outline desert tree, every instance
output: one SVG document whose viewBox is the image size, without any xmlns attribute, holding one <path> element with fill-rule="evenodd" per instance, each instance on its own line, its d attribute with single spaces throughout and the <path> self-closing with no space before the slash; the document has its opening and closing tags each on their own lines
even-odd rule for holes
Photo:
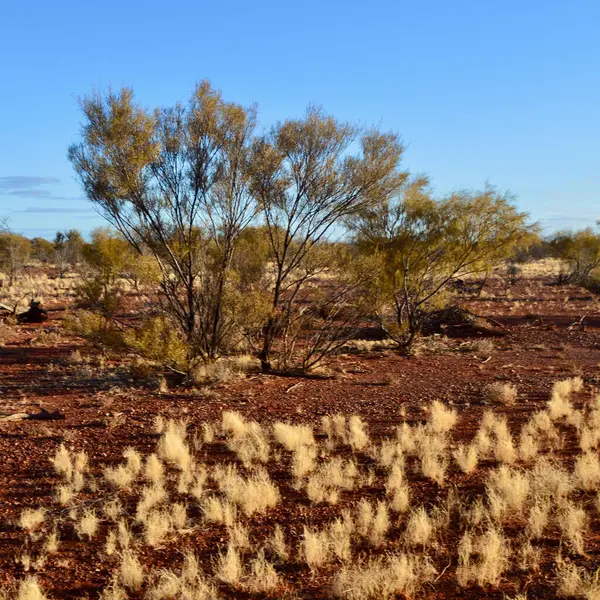
<svg viewBox="0 0 600 600">
<path fill-rule="evenodd" d="M 53 242 L 54 249 L 53 256 L 53 260 L 58 273 L 59 277 L 63 278 L 67 272 L 76 267 L 82 259 L 85 241 L 80 231 L 76 229 L 72 229 L 67 231 L 58 231 Z"/>
<path fill-rule="evenodd" d="M 577 231 L 561 231 L 554 234 L 547 240 L 551 254 L 565 263 L 568 270 L 568 279 L 576 283 L 583 284 L 589 283 L 597 273 L 600 266 L 600 235 L 590 228 Z"/>
<path fill-rule="evenodd" d="M 36 237 L 31 240 L 31 257 L 43 263 L 47 264 L 51 262 L 54 254 L 54 246 L 49 240 L 40 237 Z"/>
<path fill-rule="evenodd" d="M 295 303 L 306 283 L 327 269 L 327 265 L 311 259 L 315 249 L 341 232 L 343 220 L 381 197 L 388 195 L 396 189 L 405 175 L 397 171 L 403 148 L 397 135 L 374 130 L 362 131 L 311 107 L 303 118 L 287 120 L 276 125 L 268 134 L 255 142 L 252 175 L 252 191 L 257 200 L 269 239 L 273 269 L 271 288 L 271 311 L 264 325 L 262 345 L 259 355 L 264 370 L 271 369 L 273 347 L 277 334 L 289 326 Z"/>
<path fill-rule="evenodd" d="M 517 248 L 525 244 L 535 230 L 535 226 L 527 226 L 527 214 L 518 212 L 510 195 L 501 193 L 489 185 L 481 192 L 461 191 L 440 199 L 433 198 L 427 177 L 415 177 L 405 182 L 400 192 L 368 207 L 349 222 L 358 249 L 374 259 L 373 275 L 367 293 L 372 297 L 376 320 L 389 336 L 404 348 L 410 348 L 428 312 L 442 305 L 450 283 L 458 278 L 485 272 L 512 255 Z"/>
<path fill-rule="evenodd" d="M 7 221 L 3 221 L 0 225 L 0 267 L 7 276 L 7 282 L 9 286 L 13 285 L 15 280 L 26 264 L 30 256 L 31 250 L 31 243 L 29 239 L 12 231 Z"/>
<path fill-rule="evenodd" d="M 81 280 L 76 287 L 76 296 L 79 307 L 93 310 L 99 313 L 109 320 L 114 320 L 123 307 L 122 299 L 124 290 L 117 280 L 123 273 L 126 268 L 130 270 L 140 262 L 138 257 L 133 256 L 133 251 L 130 245 L 119 232 L 106 227 L 93 230 L 91 234 L 89 243 L 84 243 L 81 253 L 83 261 L 81 272 Z"/>
<path fill-rule="evenodd" d="M 316 258 L 315 263 L 327 266 L 327 271 L 302 293 L 310 303 L 290 312 L 290 322 L 284 330 L 283 341 L 284 359 L 292 358 L 291 347 L 295 342 L 295 337 L 302 338 L 300 345 L 301 370 L 308 371 L 319 365 L 325 357 L 339 349 L 356 335 L 370 313 L 361 292 L 371 275 L 370 261 L 354 254 L 345 242 L 334 244 L 325 243 L 315 257 L 311 255 L 309 263 Z"/>
<path fill-rule="evenodd" d="M 294 277 L 294 286 L 284 295 L 278 320 L 275 349 L 278 369 L 285 370 L 298 368 L 305 372 L 311 371 L 320 365 L 327 356 L 335 352 L 355 336 L 368 315 L 361 292 L 370 275 L 369 262 L 354 254 L 346 242 L 321 241 L 313 246 L 311 251 L 297 268 Z"/>
<path fill-rule="evenodd" d="M 202 82 L 195 89 L 188 103 L 149 112 L 135 103 L 130 89 L 87 96 L 82 102 L 84 121 L 80 142 L 69 147 L 69 157 L 88 197 L 105 217 L 124 237 L 138 253 L 150 252 L 161 269 L 161 299 L 165 311 L 178 326 L 187 343 L 191 360 L 198 356 L 213 358 L 222 350 L 232 325 L 226 312 L 230 267 L 237 238 L 254 217 L 255 204 L 249 192 L 249 167 L 252 151 L 251 144 L 255 127 L 255 110 L 224 101 L 208 82 Z"/>
<path fill-rule="evenodd" d="M 126 269 L 127 265 L 135 261 L 137 257 L 132 256 L 131 247 L 121 234 L 108 228 L 97 228 L 91 232 L 91 241 L 85 245 L 82 252 L 84 260 L 98 275 L 107 285 L 113 284 L 116 278 Z"/>
</svg>

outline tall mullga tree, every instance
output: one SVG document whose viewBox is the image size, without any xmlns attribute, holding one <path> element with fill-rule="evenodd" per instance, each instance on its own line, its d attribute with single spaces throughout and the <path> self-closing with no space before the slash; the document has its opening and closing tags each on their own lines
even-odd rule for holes
<svg viewBox="0 0 600 600">
<path fill-rule="evenodd" d="M 237 238 L 255 216 L 255 203 L 249 192 L 249 181 L 255 111 L 223 100 L 220 93 L 204 82 L 196 87 L 188 103 L 149 112 L 135 103 L 130 89 L 89 96 L 82 100 L 84 119 L 80 142 L 70 147 L 69 157 L 88 197 L 105 217 L 138 252 L 147 251 L 154 256 L 161 268 L 162 301 L 166 311 L 179 327 L 187 343 L 191 361 L 197 356 L 213 359 L 223 348 L 231 325 L 225 310 L 229 270 Z"/>
<path fill-rule="evenodd" d="M 396 190 L 407 175 L 397 171 L 403 148 L 397 135 L 375 131 L 363 131 L 310 108 L 303 119 L 285 121 L 274 127 L 270 133 L 255 143 L 252 177 L 252 190 L 258 202 L 269 237 L 274 274 L 271 288 L 272 312 L 264 326 L 262 348 L 259 355 L 264 370 L 271 369 L 273 345 L 277 334 L 289 325 L 296 300 L 304 285 L 327 265 L 317 265 L 309 258 L 317 247 L 339 231 L 345 219 Z"/>
</svg>

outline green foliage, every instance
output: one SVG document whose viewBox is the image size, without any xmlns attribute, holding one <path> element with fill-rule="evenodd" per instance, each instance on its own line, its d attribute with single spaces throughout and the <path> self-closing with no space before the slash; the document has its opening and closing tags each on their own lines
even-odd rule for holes
<svg viewBox="0 0 600 600">
<path fill-rule="evenodd" d="M 355 336 L 358 329 L 370 314 L 361 293 L 372 274 L 370 261 L 355 255 L 347 244 L 336 244 L 322 243 L 311 259 L 316 275 L 315 279 L 310 281 L 302 293 L 303 298 L 311 306 L 308 310 L 298 305 L 296 311 L 302 324 L 300 328 L 303 332 L 299 346 L 302 369 L 307 371 L 318 367 L 326 356 L 339 349 Z"/>
<path fill-rule="evenodd" d="M 123 333 L 113 319 L 96 312 L 81 310 L 75 315 L 69 315 L 65 320 L 65 328 L 75 334 L 84 338 L 101 351 L 111 350 L 116 351 L 121 351 L 126 349 Z"/>
<path fill-rule="evenodd" d="M 124 274 L 134 281 L 136 289 L 141 285 L 152 286 L 156 287 L 160 283 L 162 276 L 160 265 L 152 255 L 146 254 L 137 254 L 133 260 L 126 266 Z"/>
<path fill-rule="evenodd" d="M 385 199 L 364 211 L 349 223 L 354 230 L 357 248 L 372 258 L 377 267 L 367 289 L 376 302 L 375 311 L 378 321 L 388 334 L 402 346 L 409 347 L 419 331 L 424 314 L 445 305 L 449 284 L 456 278 L 471 274 L 486 272 L 512 255 L 519 248 L 526 245 L 535 228 L 526 224 L 527 215 L 516 210 L 510 196 L 504 195 L 489 187 L 482 192 L 458 192 L 438 201 L 432 197 L 427 179 L 419 178 L 410 181 L 404 185 L 399 195 Z"/>
<path fill-rule="evenodd" d="M 237 326 L 240 333 L 233 341 L 239 342 L 231 347 L 235 349 L 244 349 L 245 345 L 249 345 L 253 350 L 257 351 L 263 331 L 264 324 L 270 317 L 274 313 L 270 296 L 260 289 L 250 289 L 249 291 L 243 292 L 239 291 L 236 295 L 236 306 Z"/>
<path fill-rule="evenodd" d="M 92 311 L 80 310 L 75 314 L 69 315 L 65 321 L 65 326 L 68 331 L 84 338 L 95 347 L 105 352 L 132 353 L 151 362 L 159 367 L 168 367 L 178 370 L 186 371 L 190 366 L 190 360 L 187 346 L 184 339 L 180 336 L 177 329 L 165 318 L 161 316 L 142 318 L 136 327 L 126 327 L 116 319 Z"/>
<path fill-rule="evenodd" d="M 97 94 L 85 98 L 82 104 L 85 119 L 81 142 L 69 148 L 69 156 L 89 198 L 138 253 L 150 255 L 160 270 L 161 306 L 187 341 L 190 354 L 215 358 L 227 343 L 232 324 L 226 307 L 237 240 L 255 216 L 256 204 L 249 194 L 249 166 L 252 136 L 255 125 L 255 111 L 223 100 L 219 91 L 212 88 L 208 82 L 202 82 L 195 89 L 188 103 L 149 112 L 134 103 L 132 90 L 124 89 L 119 93 Z"/>
<path fill-rule="evenodd" d="M 562 231 L 553 235 L 548 241 L 552 255 L 564 261 L 568 268 L 568 278 L 572 281 L 585 285 L 597 281 L 600 264 L 600 235 L 589 228 L 574 232 L 570 231 Z"/>
<path fill-rule="evenodd" d="M 236 274 L 238 278 L 240 288 L 244 290 L 261 285 L 266 273 L 270 255 L 270 247 L 269 243 L 268 232 L 265 227 L 249 227 L 241 231 L 237 240 L 234 253 L 232 259 L 231 268 Z"/>
<path fill-rule="evenodd" d="M 165 323 L 172 327 L 173 363 L 181 364 L 181 343 L 185 342 L 188 366 L 198 359 L 208 361 L 239 348 L 243 339 L 256 349 L 264 370 L 271 368 L 273 350 L 285 367 L 299 360 L 307 369 L 345 340 L 368 306 L 383 326 L 400 344 L 411 345 L 423 314 L 445 304 L 451 280 L 468 274 L 485 272 L 526 245 L 534 233 L 508 197 L 490 188 L 478 193 L 461 191 L 441 200 L 433 198 L 426 179 L 412 179 L 399 168 L 403 147 L 397 134 L 357 128 L 311 107 L 302 119 L 286 119 L 261 138 L 255 135 L 257 111 L 226 101 L 207 81 L 197 85 L 188 103 L 149 111 L 135 103 L 131 89 L 88 96 L 82 103 L 84 122 L 80 141 L 69 148 L 69 157 L 87 195 L 120 234 L 97 229 L 84 254 L 98 275 L 82 289 L 82 297 L 104 315 L 114 314 L 118 302 L 110 286 L 119 273 L 160 286 L 156 293 L 163 321 L 143 325 L 130 339 L 140 353 L 158 356 L 152 341 Z M 355 233 L 354 255 L 342 244 L 330 243 L 346 222 Z"/>
<path fill-rule="evenodd" d="M 64 232 L 58 231 L 55 236 L 54 243 L 55 250 L 56 249 L 67 246 L 72 248 L 75 254 L 80 253 L 85 243 L 85 241 L 80 231 L 76 229 L 72 229 Z"/>
<path fill-rule="evenodd" d="M 27 262 L 31 253 L 31 242 L 26 238 L 7 230 L 0 234 L 0 269 L 8 276 L 8 285 L 13 285 L 15 279 Z"/>
<path fill-rule="evenodd" d="M 95 311 L 107 318 L 112 318 L 121 307 L 122 302 L 122 293 L 118 287 L 107 282 L 104 277 L 100 276 L 84 279 L 76 288 L 75 293 L 77 301 L 79 307 Z"/>
<path fill-rule="evenodd" d="M 91 242 L 83 247 L 83 256 L 86 261 L 98 274 L 104 281 L 114 283 L 116 277 L 120 275 L 127 265 L 135 263 L 137 257 L 134 257 L 131 246 L 128 243 L 118 232 L 105 228 L 96 228 L 91 235 Z"/>
<path fill-rule="evenodd" d="M 532 232 L 527 245 L 517 250 L 514 257 L 515 262 L 520 263 L 524 263 L 532 261 L 544 259 L 552 256 L 551 249 L 547 239 L 541 237 L 540 232 Z"/>
<path fill-rule="evenodd" d="M 48 263 L 52 261 L 54 253 L 54 245 L 49 241 L 43 238 L 36 237 L 31 240 L 31 257 L 43 263 Z"/>
<path fill-rule="evenodd" d="M 163 316 L 145 318 L 139 327 L 128 329 L 124 336 L 124 341 L 129 350 L 160 365 L 167 366 L 178 370 L 187 371 L 189 367 L 189 358 L 188 347 L 185 340 L 171 321 Z"/>
<path fill-rule="evenodd" d="M 311 256 L 333 231 L 334 227 L 344 219 L 366 207 L 377 198 L 392 193 L 407 176 L 397 170 L 403 149 L 397 135 L 373 130 L 363 131 L 311 107 L 303 119 L 290 119 L 278 124 L 269 135 L 255 141 L 251 173 L 251 189 L 258 202 L 268 233 L 275 273 L 272 289 L 273 314 L 265 324 L 263 345 L 260 356 L 264 370 L 271 368 L 271 351 L 276 341 L 278 330 L 289 331 L 291 324 L 289 320 L 300 291 L 312 276 Z"/>
</svg>

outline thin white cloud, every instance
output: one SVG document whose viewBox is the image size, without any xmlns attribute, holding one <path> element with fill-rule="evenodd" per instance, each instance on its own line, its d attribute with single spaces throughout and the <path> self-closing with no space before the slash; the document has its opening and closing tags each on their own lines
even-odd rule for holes
<svg viewBox="0 0 600 600">
<path fill-rule="evenodd" d="M 84 200 L 85 196 L 70 196 L 58 195 L 41 187 L 47 185 L 60 183 L 59 179 L 55 177 L 29 176 L 5 176 L 0 178 L 0 196 L 6 196 L 22 198 L 57 200 L 65 200 L 69 201 L 74 200 Z"/>
<path fill-rule="evenodd" d="M 25 209 L 13 211 L 13 213 L 18 214 L 87 214 L 91 214 L 95 212 L 91 209 L 79 208 L 73 208 L 51 207 L 29 207 Z"/>
<path fill-rule="evenodd" d="M 33 188 L 42 185 L 51 184 L 61 182 L 58 178 L 54 177 L 32 176 L 2 176 L 0 179 L 0 191 L 5 192 L 17 191 L 20 190 Z"/>
</svg>

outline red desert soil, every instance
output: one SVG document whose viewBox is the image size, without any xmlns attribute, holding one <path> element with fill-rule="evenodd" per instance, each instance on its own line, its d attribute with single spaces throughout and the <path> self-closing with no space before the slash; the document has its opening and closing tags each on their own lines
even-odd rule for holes
<svg viewBox="0 0 600 600">
<path fill-rule="evenodd" d="M 90 368 L 70 362 L 68 357 L 77 346 L 85 357 L 92 352 L 82 341 L 60 332 L 61 311 L 51 313 L 51 320 L 42 326 L 12 326 L 10 339 L 0 350 L 0 414 L 59 410 L 65 420 L 0 422 L 0 583 L 8 583 L 25 574 L 17 559 L 28 550 L 27 538 L 16 522 L 24 507 L 46 506 L 61 510 L 53 499 L 53 487 L 59 482 L 49 460 L 63 440 L 70 449 L 87 451 L 93 473 L 99 474 L 102 465 L 119 462 L 123 449 L 131 446 L 146 454 L 157 444 L 152 422 L 156 415 L 189 418 L 191 430 L 203 421 L 218 421 L 223 410 L 233 410 L 262 423 L 282 420 L 319 425 L 322 415 L 337 413 L 361 415 L 375 440 L 390 434 L 403 419 L 412 424 L 426 419 L 424 408 L 433 400 L 442 400 L 458 409 L 459 421 L 453 433 L 454 440 L 471 440 L 487 407 L 481 392 L 488 383 L 499 380 L 514 383 L 520 392 L 517 406 L 495 409 L 507 415 L 512 432 L 546 402 L 552 384 L 559 379 L 579 375 L 584 379 L 586 392 L 576 399 L 581 403 L 599 388 L 600 338 L 600 306 L 596 298 L 583 289 L 567 286 L 558 287 L 543 279 L 521 281 L 507 292 L 497 280 L 488 284 L 483 298 L 465 298 L 463 305 L 498 322 L 493 351 L 486 355 L 464 350 L 473 337 L 444 340 L 442 351 L 406 358 L 391 350 L 335 356 L 328 364 L 334 376 L 326 380 L 258 374 L 203 390 L 173 388 L 164 394 L 132 380 L 117 364 Z M 75 535 L 61 539 L 61 551 L 51 557 L 37 577 L 51 598 L 96 598 L 117 563 L 104 555 L 103 543 L 79 542 Z M 530 598 L 555 598 L 555 583 L 549 571 L 558 549 L 550 540 L 543 552 L 540 573 L 526 575 L 510 574 L 505 578 L 512 583 L 499 589 L 459 588 L 452 569 L 418 594 L 419 598 L 502 598 L 504 593 L 516 593 L 526 588 Z M 286 462 L 269 466 L 269 472 L 282 491 L 281 505 L 252 521 L 252 540 L 260 543 L 264 531 L 278 521 L 290 538 L 299 539 L 307 517 L 308 500 L 292 487 Z M 141 553 L 158 566 L 168 566 L 185 545 L 195 550 L 207 567 L 214 559 L 217 545 L 227 538 L 223 526 L 195 529 L 157 551 Z M 298 598 L 326 598 L 327 572 L 312 577 L 306 566 L 287 564 L 283 574 Z M 412 505 L 433 503 L 449 490 L 422 479 L 411 483 Z M 465 497 L 482 490 L 481 469 L 468 477 L 452 465 L 449 479 Z M 326 523 L 354 498 L 348 493 L 337 506 L 320 505 L 310 509 L 310 524 Z M 591 522 L 592 535 L 581 563 L 589 568 L 600 563 L 599 518 Z M 209 464 L 234 457 L 219 441 L 201 449 L 202 459 Z M 36 344 L 40 328 L 57 333 L 51 347 Z M 223 597 L 265 597 L 227 590 L 221 589 Z M 382 496 L 381 483 L 377 487 L 362 489 L 361 495 Z M 369 465 L 370 457 L 358 455 L 358 464 Z M 585 315 L 584 326 L 569 326 Z M 564 450 L 566 456 L 574 449 L 567 445 Z"/>
</svg>

